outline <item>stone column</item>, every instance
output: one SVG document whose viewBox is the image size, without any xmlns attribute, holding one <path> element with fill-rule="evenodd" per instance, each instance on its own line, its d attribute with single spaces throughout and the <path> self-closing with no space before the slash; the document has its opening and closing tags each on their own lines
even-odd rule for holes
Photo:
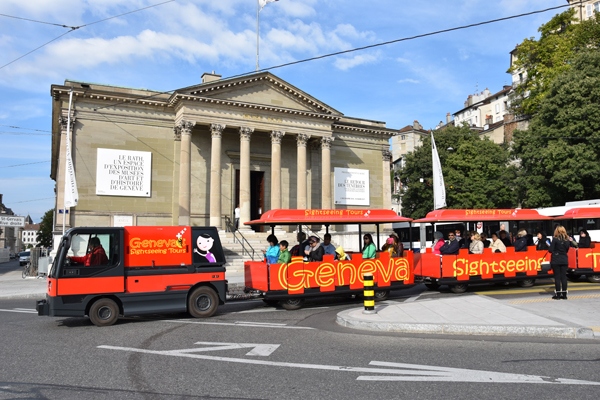
<svg viewBox="0 0 600 400">
<path fill-rule="evenodd" d="M 302 134 L 298 134 L 297 137 L 297 209 L 307 209 L 307 143 L 310 138 L 310 135 Z"/>
<path fill-rule="evenodd" d="M 383 163 L 382 167 L 383 172 L 382 191 L 382 209 L 392 209 L 392 193 L 391 186 L 390 165 L 392 158 L 392 153 L 387 149 L 382 151 L 382 155 Z M 388 227 L 388 223 L 382 227 Z M 389 228 L 391 229 L 391 224 L 389 224 Z"/>
<path fill-rule="evenodd" d="M 321 155 L 322 177 L 321 194 L 322 192 L 321 207 L 324 209 L 332 209 L 332 199 L 331 192 L 332 188 L 331 181 L 331 144 L 334 140 L 334 137 L 321 137 Z"/>
<path fill-rule="evenodd" d="M 251 212 L 250 208 L 251 204 L 250 181 L 250 140 L 254 129 L 249 127 L 239 127 L 240 137 L 240 199 L 239 203 L 240 207 L 240 215 L 239 230 L 246 231 L 250 230 L 249 226 L 243 224 L 251 220 Z"/>
<path fill-rule="evenodd" d="M 277 209 L 281 208 L 281 141 L 286 132 L 281 131 L 272 131 L 271 136 L 271 205 L 270 209 Z"/>
<path fill-rule="evenodd" d="M 226 125 L 216 124 L 211 124 L 210 128 L 212 140 L 211 145 L 211 164 L 210 187 L 210 225 L 218 228 L 222 228 L 221 213 L 222 215 L 221 202 L 221 143 L 222 133 Z"/>
<path fill-rule="evenodd" d="M 179 225 L 190 225 L 190 216 L 191 202 L 190 189 L 191 161 L 191 136 L 192 130 L 196 123 L 195 121 L 190 121 L 182 120 L 177 126 L 181 139 L 180 162 L 179 187 L 179 216 L 178 221 Z"/>
<path fill-rule="evenodd" d="M 66 109 L 63 115 L 59 116 L 59 124 L 61 129 L 60 144 L 58 168 L 57 173 L 56 201 L 55 228 L 63 227 L 63 215 L 64 217 L 64 227 L 67 228 L 71 227 L 70 211 L 68 214 L 62 214 L 68 211 L 65 207 L 65 189 L 66 181 L 65 176 L 66 170 L 67 142 L 68 112 Z M 71 123 L 70 130 L 72 136 L 74 132 L 75 120 L 74 112 L 72 112 L 70 120 Z M 71 152 L 73 152 L 72 139 L 70 144 Z M 63 209 L 62 213 L 58 212 Z"/>
</svg>

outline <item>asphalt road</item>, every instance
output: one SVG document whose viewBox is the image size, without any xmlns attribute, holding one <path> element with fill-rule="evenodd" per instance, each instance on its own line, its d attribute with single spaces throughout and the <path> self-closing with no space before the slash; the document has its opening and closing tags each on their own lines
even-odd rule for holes
<svg viewBox="0 0 600 400">
<path fill-rule="evenodd" d="M 335 315 L 345 308 L 357 306 L 358 302 L 340 298 L 333 301 L 308 303 L 302 310 L 290 311 L 267 307 L 260 300 L 232 302 L 220 307 L 217 315 L 208 319 L 193 319 L 184 314 L 121 319 L 115 326 L 103 328 L 94 327 L 87 319 L 37 317 L 32 300 L 0 300 L 0 336 L 2 340 L 0 379 L 0 399 L 348 399 L 496 399 L 501 398 L 596 399 L 600 384 L 600 347 L 595 341 L 555 339 L 426 336 L 364 332 L 343 328 L 335 324 Z M 408 294 L 393 292 L 396 301 Z"/>
</svg>

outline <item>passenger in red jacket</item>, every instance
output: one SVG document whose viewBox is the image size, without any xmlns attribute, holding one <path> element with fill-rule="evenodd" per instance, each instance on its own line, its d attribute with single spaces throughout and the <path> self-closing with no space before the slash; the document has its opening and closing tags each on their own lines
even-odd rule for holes
<svg viewBox="0 0 600 400">
<path fill-rule="evenodd" d="M 100 239 L 96 237 L 92 237 L 89 241 L 90 251 L 86 255 L 79 257 L 73 256 L 68 258 L 73 262 L 82 264 L 86 266 L 108 265 L 108 258 L 100 242 Z"/>
</svg>

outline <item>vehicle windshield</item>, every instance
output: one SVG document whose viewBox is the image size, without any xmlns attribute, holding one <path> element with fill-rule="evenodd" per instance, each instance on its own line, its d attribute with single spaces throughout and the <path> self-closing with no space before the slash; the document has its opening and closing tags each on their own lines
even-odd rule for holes
<svg viewBox="0 0 600 400">
<path fill-rule="evenodd" d="M 25 252 L 21 252 L 20 251 L 19 256 L 23 257 L 30 256 L 30 251 L 23 251 Z"/>
</svg>

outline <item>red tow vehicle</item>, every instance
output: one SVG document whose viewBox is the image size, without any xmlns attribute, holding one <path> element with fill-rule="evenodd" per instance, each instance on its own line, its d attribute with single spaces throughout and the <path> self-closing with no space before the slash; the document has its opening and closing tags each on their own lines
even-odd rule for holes
<svg viewBox="0 0 600 400">
<path fill-rule="evenodd" d="M 289 264 L 269 264 L 265 261 L 245 261 L 245 285 L 247 289 L 261 291 L 264 301 L 268 304 L 278 304 L 287 309 L 297 309 L 301 307 L 305 299 L 311 297 L 359 293 L 363 290 L 363 274 L 371 272 L 374 276 L 376 301 L 387 298 L 390 290 L 403 288 L 414 284 L 413 267 L 413 251 L 405 251 L 402 257 L 392 257 L 386 252 L 378 252 L 376 259 L 363 259 L 361 252 L 352 252 L 345 248 L 345 252 L 351 255 L 351 260 L 334 260 L 334 256 L 326 254 L 322 262 L 304 262 L 302 257 L 293 257 Z M 305 210 L 277 209 L 266 212 L 259 220 L 246 222 L 246 225 L 259 225 L 270 226 L 275 233 L 275 226 L 293 226 L 316 225 L 325 226 L 327 233 L 331 225 L 358 225 L 358 244 L 356 250 L 360 249 L 363 225 L 375 225 L 378 238 L 380 224 L 391 224 L 395 222 L 410 222 L 409 218 L 398 216 L 393 210 L 373 209 L 369 210 L 345 209 L 317 209 Z M 374 238 L 378 250 L 381 244 Z"/>
<path fill-rule="evenodd" d="M 427 248 L 424 253 L 415 254 L 414 274 L 417 282 L 422 281 L 429 289 L 436 290 L 442 285 L 448 285 L 453 293 L 465 292 L 469 284 L 488 283 L 515 282 L 524 287 L 532 286 L 537 278 L 546 278 L 550 276 L 548 268 L 542 267 L 542 262 L 550 257 L 546 251 L 539 251 L 533 246 L 528 246 L 527 251 L 521 252 L 515 252 L 513 247 L 507 247 L 507 253 L 492 253 L 490 248 L 485 248 L 483 254 L 469 254 L 468 248 L 460 249 L 458 255 L 445 255 L 441 256 L 433 254 L 431 248 Z M 429 212 L 425 218 L 414 220 L 413 223 L 429 223 L 434 224 L 434 230 L 443 231 L 444 224 L 453 223 L 461 223 L 473 232 L 477 229 L 477 223 L 482 223 L 482 229 L 490 228 L 495 233 L 503 222 L 519 228 L 526 228 L 530 234 L 535 234 L 536 226 L 546 221 L 552 221 L 552 218 L 541 215 L 535 210 L 527 209 L 445 209 Z"/>
</svg>

